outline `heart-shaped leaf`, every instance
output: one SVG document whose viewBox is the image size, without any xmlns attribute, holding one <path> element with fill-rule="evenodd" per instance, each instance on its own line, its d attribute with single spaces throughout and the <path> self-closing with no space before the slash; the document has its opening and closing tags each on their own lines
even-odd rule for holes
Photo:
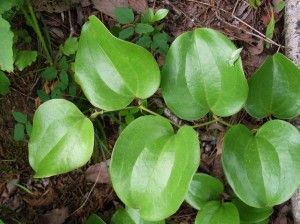
<svg viewBox="0 0 300 224">
<path fill-rule="evenodd" d="M 50 100 L 42 104 L 35 113 L 33 120 L 33 126 L 29 144 L 29 163 L 36 173 L 35 177 L 38 178 L 47 177 L 60 174 L 65 173 L 80 167 L 86 163 L 90 158 L 92 154 L 94 142 L 94 133 L 93 126 L 90 120 L 84 116 L 78 108 L 71 102 L 61 99 L 57 99 L 53 100 Z"/>
<path fill-rule="evenodd" d="M 193 207 L 198 210 L 200 210 L 208 201 L 215 200 L 219 199 L 220 195 L 224 192 L 224 187 L 221 181 L 216 178 L 213 177 L 203 173 L 196 173 L 194 176 L 192 181 L 189 187 L 189 189 L 188 193 L 186 197 L 186 201 Z"/>
<path fill-rule="evenodd" d="M 239 214 L 237 209 L 234 204 L 230 203 L 221 203 L 217 201 L 211 201 L 204 205 L 203 209 L 201 209 L 198 213 L 194 224 L 239 224 Z"/>
<path fill-rule="evenodd" d="M 160 72 L 157 64 L 150 52 L 139 46 L 132 43 L 121 40 L 113 36 L 96 16 L 90 16 L 88 22 L 83 26 L 79 42 L 78 50 L 76 55 L 75 68 L 75 78 L 86 96 L 93 105 L 102 109 L 111 111 L 125 108 L 135 98 L 139 98 L 144 99 L 149 97 L 155 93 L 159 86 L 160 80 Z"/>
<path fill-rule="evenodd" d="M 156 221 L 152 222 L 150 221 L 146 221 L 141 218 L 139 213 L 138 210 L 130 208 L 125 208 L 127 209 L 120 209 L 116 211 L 112 218 L 111 223 L 112 224 L 163 224 L 166 222 L 164 221 Z"/>
<path fill-rule="evenodd" d="M 256 73 L 249 79 L 249 93 L 247 102 L 245 108 L 250 115 L 257 118 L 262 118 L 271 115 L 281 119 L 286 119 L 295 117 L 300 114 L 300 69 L 290 60 L 280 53 L 277 53 L 272 56 L 267 58 L 266 60 Z"/>
<path fill-rule="evenodd" d="M 254 137 L 250 130 L 243 125 L 236 125 L 229 129 L 224 138 L 222 157 L 223 168 L 229 183 L 238 197 L 244 202 L 250 206 L 259 208 L 264 207 L 271 207 L 288 200 L 299 186 L 300 182 L 300 135 L 297 129 L 286 121 L 274 120 L 266 123 L 258 130 Z"/>
<path fill-rule="evenodd" d="M 143 116 L 130 123 L 123 131 L 119 137 L 116 143 L 113 151 L 110 172 L 113 185 L 116 192 L 120 199 L 129 207 L 139 209 L 142 218 L 149 221 L 157 221 L 162 220 L 176 212 L 183 201 L 186 195 L 193 176 L 199 164 L 200 152 L 200 148 L 197 134 L 191 127 L 185 126 L 179 129 L 175 135 L 171 125 L 167 120 L 158 116 Z"/>
<path fill-rule="evenodd" d="M 263 221 L 268 219 L 271 214 L 273 213 L 273 209 L 271 208 L 265 207 L 267 208 L 257 208 L 251 207 L 246 204 L 237 198 L 236 197 L 233 201 L 239 212 L 239 215 L 241 224 L 252 224 L 259 223 Z"/>
<path fill-rule="evenodd" d="M 187 32 L 179 36 L 172 45 L 166 57 L 166 63 L 163 69 L 162 84 L 163 96 L 169 108 L 178 116 L 184 119 L 191 120 L 197 119 L 202 117 L 210 111 L 219 116 L 228 116 L 237 113 L 243 106 L 247 98 L 248 88 L 246 79 L 244 75 L 240 57 L 236 57 L 238 51 L 232 42 L 222 34 L 211 29 L 201 28 L 191 32 Z"/>
</svg>

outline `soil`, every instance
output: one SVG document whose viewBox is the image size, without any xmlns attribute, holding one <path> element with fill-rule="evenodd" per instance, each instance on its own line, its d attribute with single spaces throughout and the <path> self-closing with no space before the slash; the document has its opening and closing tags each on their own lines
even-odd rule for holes
<svg viewBox="0 0 300 224">
<path fill-rule="evenodd" d="M 28 140 L 21 142 L 15 142 L 12 138 L 15 122 L 12 116 L 12 111 L 20 111 L 28 115 L 30 121 L 39 103 L 36 91 L 44 87 L 45 83 L 39 78 L 38 69 L 47 65 L 41 60 L 23 72 L 9 75 L 12 84 L 10 93 L 4 97 L 0 98 L 0 217 L 7 223 L 64 223 L 83 223 L 90 214 L 96 213 L 109 223 L 110 218 L 116 209 L 123 205 L 114 193 L 110 183 L 97 183 L 93 189 L 94 183 L 86 181 L 85 171 L 99 159 L 93 160 L 82 168 L 66 174 L 40 180 L 33 179 L 33 171 L 28 164 Z M 196 27 L 210 27 L 221 31 L 233 40 L 237 46 L 243 48 L 242 57 L 247 77 L 258 68 L 267 55 L 283 49 L 284 42 L 283 21 L 283 13 L 275 13 L 276 23 L 273 40 L 278 46 L 274 44 L 268 49 L 264 47 L 265 43 L 264 39 L 255 35 L 259 32 L 265 33 L 266 27 L 270 19 L 270 8 L 271 0 L 263 1 L 263 5 L 257 9 L 250 8 L 245 1 L 226 0 L 222 1 L 212 0 L 152 1 L 148 1 L 149 7 L 170 9 L 170 13 L 164 23 L 164 29 L 173 38 L 185 31 L 191 30 Z M 92 14 L 96 15 L 110 27 L 116 22 L 111 18 L 94 9 L 90 3 L 85 7 L 80 6 L 61 13 L 42 11 L 39 18 L 48 29 L 54 51 L 69 35 L 70 31 L 68 17 L 70 12 L 74 34 L 78 36 L 80 32 L 80 25 Z M 225 128 L 219 125 L 212 125 L 206 129 L 199 129 L 202 151 L 200 171 L 210 174 L 224 180 L 224 175 L 221 167 L 220 160 L 222 138 Z M 274 212 L 270 222 L 276 224 L 292 224 L 290 202 L 274 207 Z M 184 203 L 176 214 L 169 219 L 175 223 L 190 224 L 195 219 L 196 211 Z M 108 141 L 109 149 L 111 152 L 119 128 L 111 120 L 105 119 L 105 130 Z M 241 122 L 251 127 L 257 127 L 261 122 L 248 117 L 244 111 L 231 118 L 230 122 L 234 123 Z M 236 17 L 240 18 L 244 23 L 237 21 Z"/>
</svg>

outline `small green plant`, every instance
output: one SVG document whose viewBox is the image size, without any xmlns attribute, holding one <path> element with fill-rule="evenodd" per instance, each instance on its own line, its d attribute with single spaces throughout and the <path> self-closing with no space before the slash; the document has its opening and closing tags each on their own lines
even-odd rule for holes
<svg viewBox="0 0 300 224">
<path fill-rule="evenodd" d="M 252 7 L 256 9 L 257 8 L 262 4 L 262 0 L 248 0 L 249 5 Z"/>
<path fill-rule="evenodd" d="M 134 37 L 135 43 L 152 51 L 155 53 L 157 53 L 165 55 L 169 47 L 169 43 L 170 39 L 169 35 L 162 30 L 163 24 L 158 23 L 165 18 L 168 13 L 168 9 L 160 9 L 155 12 L 150 8 L 142 15 L 140 19 L 136 18 L 135 20 L 132 9 L 126 8 L 116 8 L 115 11 L 116 17 L 119 24 L 118 26 L 114 28 L 118 37 L 122 39 L 126 40 L 130 39 Z"/>
<path fill-rule="evenodd" d="M 16 112 L 16 111 L 12 113 L 12 114 L 16 122 L 14 129 L 14 140 L 16 141 L 20 141 L 24 140 L 25 136 L 25 135 L 29 135 L 27 136 L 30 137 L 32 129 L 32 124 L 28 120 L 27 115 L 20 112 Z"/>
<path fill-rule="evenodd" d="M 75 73 L 74 77 L 88 100 L 94 107 L 94 113 L 88 118 L 72 103 L 63 99 L 55 99 L 49 100 L 40 106 L 34 115 L 32 132 L 29 143 L 29 161 L 37 179 L 69 172 L 85 164 L 92 156 L 95 135 L 93 121 L 96 127 L 97 117 L 109 113 L 133 110 L 133 116 L 127 117 L 128 123 L 117 139 L 111 157 L 110 174 L 114 191 L 127 208 L 116 211 L 111 223 L 165 223 L 164 220 L 176 212 L 185 200 L 198 211 L 195 224 L 212 224 L 267 223 L 273 207 L 288 200 L 300 185 L 300 135 L 298 130 L 288 122 L 280 119 L 289 119 L 300 115 L 300 69 L 280 52 L 270 56 L 248 81 L 245 77 L 239 50 L 225 35 L 212 29 L 200 28 L 182 34 L 171 44 L 161 73 L 153 55 L 144 48 L 113 36 L 98 18 L 91 16 L 82 29 L 78 45 L 74 67 Z M 222 164 L 226 178 L 234 193 L 226 196 L 226 202 L 222 196 L 225 187 L 218 179 L 204 174 L 196 173 L 200 162 L 200 145 L 196 129 L 214 123 L 219 123 L 228 127 L 222 148 Z M 180 126 L 146 107 L 142 102 L 153 95 L 160 88 L 169 110 L 182 119 L 188 121 L 186 125 Z M 244 124 L 229 124 L 221 118 L 231 116 L 239 112 L 243 107 L 252 116 L 265 122 L 262 126 L 254 130 L 249 130 Z M 207 122 L 192 126 L 188 125 L 192 121 L 196 121 L 206 116 L 212 119 Z M 121 15 L 124 23 L 132 20 L 132 16 Z M 125 112 L 125 117 L 131 113 Z M 147 113 L 152 115 L 141 115 Z"/>
<path fill-rule="evenodd" d="M 69 37 L 64 44 L 60 46 L 60 53 L 58 56 L 58 63 L 54 63 L 57 65 L 50 66 L 45 68 L 41 73 L 42 78 L 47 81 L 51 81 L 55 82 L 54 88 L 48 93 L 41 89 L 37 90 L 37 94 L 43 103 L 47 101 L 47 100 L 60 98 L 64 95 L 72 97 L 76 96 L 76 86 L 71 78 L 72 70 L 72 64 L 74 61 L 74 54 L 76 53 L 78 46 L 78 41 L 76 37 Z"/>
</svg>

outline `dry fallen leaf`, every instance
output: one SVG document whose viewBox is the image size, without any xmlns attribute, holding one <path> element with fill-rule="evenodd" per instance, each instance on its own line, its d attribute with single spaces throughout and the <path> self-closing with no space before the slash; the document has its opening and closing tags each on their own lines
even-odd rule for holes
<svg viewBox="0 0 300 224">
<path fill-rule="evenodd" d="M 68 208 L 64 207 L 58 209 L 54 209 L 40 217 L 40 223 L 47 224 L 63 224 L 67 218 L 68 218 L 69 214 Z"/>
<path fill-rule="evenodd" d="M 2 186 L 5 186 L 0 189 L 2 189 L 0 193 L 0 204 L 5 203 L 8 199 L 9 201 L 10 196 L 13 195 L 16 190 L 17 186 L 16 185 L 19 181 L 19 176 L 12 176 L 10 180 L 6 182 L 6 184 Z"/>
<path fill-rule="evenodd" d="M 95 8 L 99 11 L 114 18 L 115 18 L 115 16 L 114 11 L 115 7 L 127 7 L 128 5 L 128 0 L 92 0 L 93 4 L 94 4 L 94 8 Z"/>
<path fill-rule="evenodd" d="M 108 160 L 105 162 L 101 162 L 97 164 L 91 166 L 86 170 L 85 175 L 87 181 L 95 183 L 108 183 L 110 182 L 110 178 L 108 172 L 108 164 L 111 162 Z"/>
<path fill-rule="evenodd" d="M 129 0 L 129 6 L 134 10 L 139 13 L 143 13 L 144 12 L 148 9 L 148 5 L 146 0 Z"/>
<path fill-rule="evenodd" d="M 147 1 L 145 0 L 92 0 L 93 4 L 94 4 L 94 8 L 103 13 L 114 18 L 115 18 L 115 14 L 114 11 L 116 7 L 129 7 L 133 9 L 135 11 L 139 13 L 145 12 L 147 10 L 148 6 Z"/>
</svg>

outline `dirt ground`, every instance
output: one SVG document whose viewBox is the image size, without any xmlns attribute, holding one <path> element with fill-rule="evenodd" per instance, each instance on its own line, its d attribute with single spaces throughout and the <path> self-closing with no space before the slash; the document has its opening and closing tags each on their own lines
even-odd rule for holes
<svg viewBox="0 0 300 224">
<path fill-rule="evenodd" d="M 33 172 L 28 164 L 27 147 L 28 140 L 18 143 L 13 140 L 14 121 L 11 113 L 16 110 L 28 114 L 31 121 L 38 104 L 36 90 L 46 84 L 40 79 L 37 69 L 44 61 L 40 61 L 20 74 L 10 74 L 9 77 L 12 82 L 11 91 L 7 96 L 0 98 L 0 217 L 7 223 L 53 223 L 60 224 L 64 219 L 66 223 L 83 223 L 91 213 L 95 213 L 109 221 L 116 208 L 122 207 L 122 203 L 118 200 L 109 182 L 96 184 L 93 189 L 94 183 L 86 180 L 85 172 L 95 162 L 93 161 L 80 169 L 67 174 L 40 180 L 33 179 Z M 276 24 L 273 39 L 275 43 L 268 49 L 264 48 L 265 40 L 258 33 L 264 34 L 271 15 L 269 5 L 272 1 L 266 0 L 262 6 L 257 9 L 250 8 L 246 1 L 226 0 L 209 0 L 155 1 L 148 1 L 149 7 L 170 9 L 170 13 L 164 23 L 165 29 L 173 39 L 184 31 L 191 30 L 196 27 L 210 27 L 221 31 L 233 40 L 237 46 L 243 48 L 242 55 L 243 62 L 247 77 L 261 64 L 267 55 L 283 49 L 284 41 L 283 12 L 275 13 Z M 63 19 L 62 14 L 66 19 L 70 13 L 74 33 L 78 36 L 80 32 L 80 25 L 86 20 L 89 15 L 94 14 L 103 20 L 110 27 L 116 22 L 111 18 L 94 9 L 92 5 L 87 3 L 85 7 L 80 6 L 61 13 L 43 11 L 39 12 L 44 24 L 48 26 L 54 50 L 69 36 L 70 30 L 69 20 Z M 220 146 L 225 127 L 217 125 L 212 125 L 206 129 L 199 129 L 202 151 L 201 164 L 199 171 L 208 173 L 224 180 L 224 176 L 220 162 Z M 292 223 L 290 203 L 288 202 L 274 208 L 274 213 L 270 223 L 279 224 L 285 224 Z M 196 211 L 184 203 L 178 212 L 169 219 L 175 223 L 190 224 L 195 219 Z M 105 128 L 109 144 L 109 150 L 112 150 L 118 128 L 107 119 Z M 242 122 L 251 127 L 257 127 L 259 123 L 247 116 L 244 111 L 231 118 L 231 122 Z M 31 191 L 30 194 L 24 188 L 18 186 L 24 186 Z"/>
</svg>

